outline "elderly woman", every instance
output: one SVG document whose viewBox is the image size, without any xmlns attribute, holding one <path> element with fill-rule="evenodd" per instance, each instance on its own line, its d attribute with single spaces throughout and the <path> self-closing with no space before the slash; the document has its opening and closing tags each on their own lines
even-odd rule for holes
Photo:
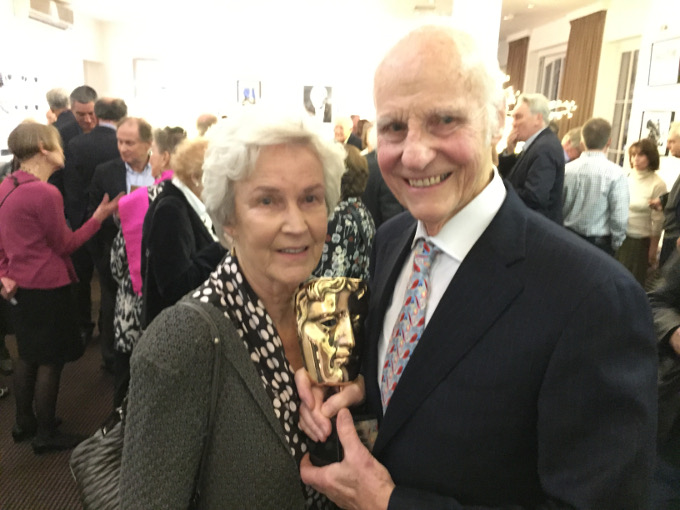
<svg viewBox="0 0 680 510">
<path fill-rule="evenodd" d="M 99 230 L 102 222 L 117 209 L 118 197 L 110 202 L 106 194 L 90 219 L 74 232 L 67 226 L 63 212 L 63 200 L 58 190 L 47 182 L 48 178 L 65 163 L 59 132 L 54 127 L 26 121 L 15 128 L 8 137 L 8 147 L 20 163 L 20 168 L 5 179 L 0 186 L 0 274 L 3 298 L 15 300 L 14 325 L 19 355 L 14 372 L 14 390 L 16 401 L 16 421 L 12 431 L 13 441 L 18 442 L 33 438 L 32 447 L 36 454 L 73 448 L 81 438 L 59 432 L 55 420 L 55 410 L 63 364 L 82 355 L 72 287 L 77 278 L 69 255 Z"/>
<path fill-rule="evenodd" d="M 203 508 L 324 508 L 324 500 L 299 480 L 298 465 L 308 446 L 297 425 L 298 398 L 293 381 L 294 370 L 302 366 L 294 306 L 294 293 L 318 263 L 325 237 L 328 215 L 338 200 L 344 153 L 341 147 L 323 140 L 308 119 L 270 114 L 253 107 L 239 119 L 231 119 L 212 128 L 206 156 L 203 199 L 223 244 L 233 250 L 190 298 L 200 303 L 219 325 L 222 363 L 217 379 L 219 393 L 212 434 L 205 438 L 205 468 L 200 485 Z M 132 354 L 130 391 L 121 474 L 121 508 L 185 508 L 191 499 L 206 432 L 213 351 L 209 326 L 199 314 L 182 306 L 175 306 L 159 315 L 145 332 Z"/>
<path fill-rule="evenodd" d="M 174 304 L 185 294 L 204 281 L 225 255 L 225 250 L 217 241 L 210 218 L 200 198 L 202 190 L 203 163 L 208 141 L 203 138 L 185 141 L 178 146 L 171 162 L 174 172 L 173 178 L 167 182 L 161 192 L 150 206 L 144 219 L 142 242 L 143 305 L 142 314 L 142 326 L 146 327 L 163 309 Z"/>
<path fill-rule="evenodd" d="M 219 323 L 221 370 L 217 377 L 219 391 L 213 433 L 206 438 L 205 467 L 200 485 L 203 508 L 324 508 L 327 503 L 309 487 L 302 486 L 297 467 L 307 447 L 306 439 L 297 426 L 299 401 L 293 381 L 294 371 L 302 366 L 294 306 L 294 293 L 317 265 L 324 242 L 328 215 L 338 200 L 344 153 L 341 147 L 323 140 L 312 120 L 269 113 L 253 107 L 239 119 L 231 119 L 212 128 L 205 164 L 205 203 L 223 244 L 232 246 L 232 252 L 190 297 Z M 206 433 L 213 351 L 209 326 L 197 312 L 178 305 L 160 314 L 143 335 L 132 354 L 130 394 L 121 475 L 121 508 L 186 508 L 190 501 Z"/>
<path fill-rule="evenodd" d="M 142 281 L 141 266 L 142 252 L 141 245 L 143 221 L 150 204 L 162 190 L 165 182 L 172 177 L 173 171 L 169 169 L 171 157 L 179 143 L 186 139 L 187 135 L 182 127 L 166 127 L 154 131 L 149 160 L 152 175 L 156 180 L 154 185 L 137 189 L 122 198 L 119 203 L 119 218 L 121 227 L 112 244 L 111 259 L 111 267 L 112 275 L 117 284 L 114 318 L 114 384 L 115 388 L 113 402 L 114 408 L 120 406 L 127 391 L 129 380 L 129 360 L 132 349 L 141 334 L 142 292 Z"/>
<path fill-rule="evenodd" d="M 345 161 L 346 171 L 342 177 L 341 186 L 341 201 L 335 208 L 329 220 L 325 245 L 319 265 L 314 272 L 314 276 L 321 277 L 342 276 L 367 280 L 369 263 L 373 240 L 376 230 L 372 216 L 361 200 L 369 175 L 367 160 L 356 147 L 346 144 L 345 148 L 347 155 Z"/>
<path fill-rule="evenodd" d="M 631 166 L 634 170 L 629 174 L 629 183 L 630 197 L 628 223 L 625 240 L 617 252 L 616 257 L 625 267 L 629 269 L 639 283 L 644 287 L 647 277 L 648 268 L 656 268 L 658 246 L 663 225 L 663 212 L 651 209 L 649 203 L 667 192 L 666 183 L 655 173 L 659 168 L 660 159 L 657 145 L 649 139 L 642 139 L 630 145 L 629 154 Z"/>
</svg>

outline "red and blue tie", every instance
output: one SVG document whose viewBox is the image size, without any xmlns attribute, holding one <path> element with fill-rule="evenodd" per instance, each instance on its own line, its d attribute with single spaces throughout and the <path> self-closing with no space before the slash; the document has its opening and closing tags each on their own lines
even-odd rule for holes
<svg viewBox="0 0 680 510">
<path fill-rule="evenodd" d="M 412 352 L 415 349 L 425 327 L 425 317 L 429 288 L 429 276 L 430 268 L 435 256 L 441 252 L 437 247 L 421 238 L 416 242 L 412 273 L 407 288 L 405 302 L 392 333 L 382 373 L 381 388 L 382 403 L 384 413 L 398 382 L 400 377 L 408 362 Z"/>
</svg>

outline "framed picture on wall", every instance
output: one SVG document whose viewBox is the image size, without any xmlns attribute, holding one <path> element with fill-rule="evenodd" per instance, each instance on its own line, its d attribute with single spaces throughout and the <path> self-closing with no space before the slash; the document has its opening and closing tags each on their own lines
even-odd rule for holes
<svg viewBox="0 0 680 510">
<path fill-rule="evenodd" d="M 238 103 L 245 106 L 257 104 L 261 98 L 261 81 L 253 80 L 237 80 L 237 99 Z"/>
<path fill-rule="evenodd" d="M 674 112 L 668 111 L 643 111 L 640 134 L 640 138 L 647 138 L 655 142 L 657 145 L 660 155 L 666 155 L 667 149 L 666 144 L 670 126 L 674 119 Z"/>
<path fill-rule="evenodd" d="M 328 86 L 317 85 L 315 86 L 303 86 L 303 104 L 305 109 L 313 116 L 325 123 L 330 123 L 332 119 L 332 87 Z"/>
<path fill-rule="evenodd" d="M 680 83 L 680 38 L 672 39 L 653 43 L 652 45 L 650 65 L 648 81 L 648 86 L 669 85 Z"/>
</svg>

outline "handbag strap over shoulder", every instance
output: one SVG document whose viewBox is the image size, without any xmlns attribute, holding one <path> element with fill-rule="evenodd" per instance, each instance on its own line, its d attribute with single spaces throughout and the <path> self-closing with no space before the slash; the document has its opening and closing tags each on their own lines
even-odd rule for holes
<svg viewBox="0 0 680 510">
<path fill-rule="evenodd" d="M 208 312 L 201 305 L 194 301 L 190 300 L 182 300 L 179 304 L 190 308 L 198 313 L 209 325 L 211 332 L 212 342 L 214 347 L 210 399 L 210 404 L 206 437 L 203 447 L 199 469 L 195 481 L 195 488 L 193 497 L 189 508 L 196 508 L 198 502 L 200 498 L 200 482 L 206 466 L 207 453 L 213 433 L 218 395 L 218 382 L 221 362 L 220 347 L 221 343 L 218 326 Z"/>
</svg>

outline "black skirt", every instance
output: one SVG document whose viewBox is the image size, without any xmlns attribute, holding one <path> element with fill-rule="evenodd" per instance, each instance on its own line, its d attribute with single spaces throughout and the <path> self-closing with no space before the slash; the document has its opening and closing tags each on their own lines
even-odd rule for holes
<svg viewBox="0 0 680 510">
<path fill-rule="evenodd" d="M 75 301 L 72 285 L 52 289 L 19 289 L 15 295 L 17 303 L 13 308 L 14 325 L 19 356 L 24 361 L 43 365 L 50 364 L 61 364 L 78 358 L 82 355 L 81 342 L 75 311 Z"/>
</svg>

